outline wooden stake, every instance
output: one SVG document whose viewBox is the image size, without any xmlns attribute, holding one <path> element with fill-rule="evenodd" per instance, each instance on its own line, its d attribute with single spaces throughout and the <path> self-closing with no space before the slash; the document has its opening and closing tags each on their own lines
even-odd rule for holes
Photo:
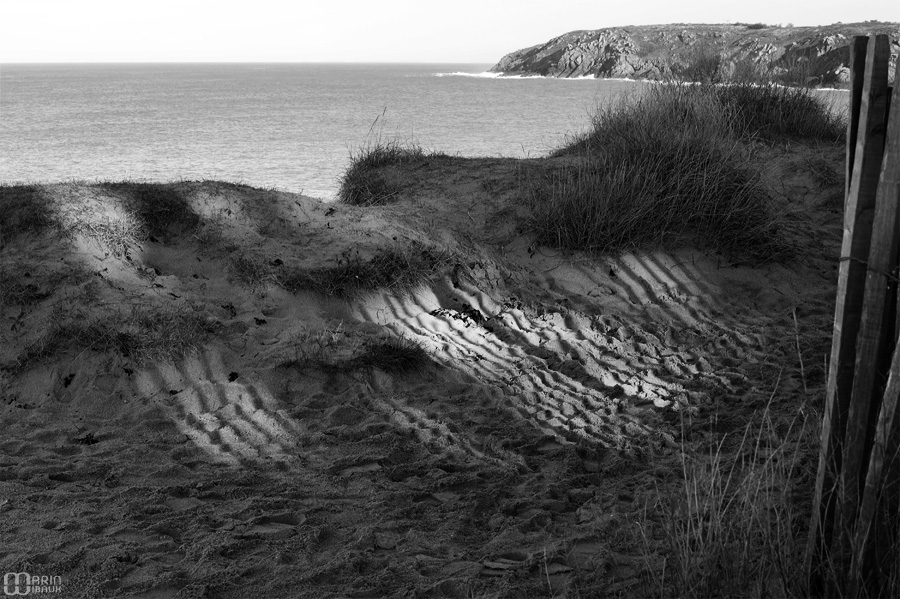
<svg viewBox="0 0 900 599">
<path fill-rule="evenodd" d="M 843 508 L 841 528 L 844 534 L 853 535 L 852 552 L 854 561 L 851 571 L 851 584 L 856 582 L 862 565 L 860 561 L 864 547 L 857 544 L 867 539 L 866 529 L 872 522 L 859 523 L 862 529 L 856 527 L 857 511 L 864 482 L 869 480 L 866 471 L 870 462 L 868 452 L 875 432 L 872 425 L 877 420 L 882 401 L 881 387 L 890 367 L 896 339 L 894 332 L 896 275 L 900 245 L 900 134 L 900 100 L 896 96 L 891 103 L 885 86 L 884 105 L 894 104 L 893 114 L 889 116 L 875 200 L 873 234 L 870 248 L 864 295 L 863 313 L 858 338 L 855 368 L 844 450 L 842 478 Z M 876 132 L 870 135 L 869 142 L 878 146 L 882 144 Z M 900 63 L 895 76 L 900 77 Z M 900 95 L 900 86 L 893 93 Z"/>
<path fill-rule="evenodd" d="M 854 167 L 861 101 L 863 89 L 868 40 L 868 36 L 855 36 L 850 46 L 850 63 L 851 69 L 850 94 L 848 112 L 848 123 L 845 158 L 845 209 L 850 190 L 850 186 L 852 179 L 852 172 Z"/>
<path fill-rule="evenodd" d="M 865 483 L 858 524 L 855 534 L 853 561 L 851 569 L 851 579 L 855 583 L 859 582 L 865 566 L 865 559 L 869 544 L 874 534 L 876 509 L 879 499 L 890 494 L 886 488 L 885 471 L 885 459 L 888 447 L 897 443 L 893 440 L 900 434 L 900 385 L 900 342 L 894 352 L 891 368 L 877 425 L 875 440 L 871 453 Z"/>
<path fill-rule="evenodd" d="M 862 314 L 863 293 L 866 279 L 866 262 L 869 256 L 875 197 L 882 158 L 889 44 L 887 36 L 879 35 L 867 47 L 864 79 L 859 112 L 859 125 L 850 188 L 845 204 L 844 229 L 838 280 L 833 339 L 829 367 L 819 463 L 809 541 L 808 561 L 811 589 L 815 593 L 825 592 L 819 585 L 825 578 L 825 563 L 831 553 L 836 502 L 835 491 L 837 477 L 841 471 L 844 438 L 853 382 L 853 373 L 856 360 L 856 341 Z M 876 144 L 870 140 L 877 136 Z"/>
</svg>

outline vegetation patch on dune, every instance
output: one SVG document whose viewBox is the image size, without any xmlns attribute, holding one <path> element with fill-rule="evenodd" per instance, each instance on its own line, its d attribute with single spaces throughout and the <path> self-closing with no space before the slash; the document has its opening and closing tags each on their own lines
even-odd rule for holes
<svg viewBox="0 0 900 599">
<path fill-rule="evenodd" d="M 809 89 L 784 86 L 769 82 L 746 82 L 721 86 L 714 90 L 732 124 L 732 128 L 744 137 L 761 137 L 765 139 L 788 138 L 829 142 L 842 142 L 846 133 L 846 123 L 842 116 L 829 108 L 822 100 L 813 96 Z"/>
<path fill-rule="evenodd" d="M 407 374 L 419 372 L 432 361 L 428 353 L 416 340 L 401 335 L 382 338 L 371 339 L 364 344 L 361 351 L 348 362 L 349 367 L 374 367 L 390 374 Z"/>
<path fill-rule="evenodd" d="M 52 228 L 58 228 L 59 224 L 51 202 L 41 191 L 38 185 L 5 185 L 0 185 L 0 247 L 20 235 L 32 233 L 39 233 Z"/>
<path fill-rule="evenodd" d="M 81 266 L 66 262 L 53 263 L 48 265 L 22 258 L 21 262 L 0 264 L 0 306 L 31 306 L 39 304 L 61 290 L 75 288 L 85 288 L 90 298 L 94 297 L 95 280 L 91 273 Z"/>
<path fill-rule="evenodd" d="M 32 234 L 51 231 L 65 237 L 80 235 L 92 239 L 118 257 L 125 256 L 133 245 L 150 238 L 169 239 L 176 235 L 194 232 L 202 223 L 202 219 L 192 208 L 177 183 L 147 183 L 120 181 L 91 185 L 105 192 L 94 199 L 58 204 L 52 196 L 58 190 L 66 190 L 82 184 L 68 183 L 53 186 L 21 185 L 0 185 L 0 244 L 23 234 Z"/>
<path fill-rule="evenodd" d="M 540 244 L 574 250 L 609 253 L 650 246 L 696 243 L 723 253 L 745 255 L 760 261 L 779 259 L 790 250 L 779 234 L 778 210 L 763 183 L 755 152 L 760 141 L 782 138 L 840 142 L 845 128 L 841 119 L 807 90 L 752 83 L 721 85 L 673 83 L 655 86 L 596 110 L 590 130 L 553 154 L 571 159 L 566 166 L 550 170 L 530 167 L 521 169 L 520 192 L 534 212 L 530 224 Z M 718 64 L 713 56 L 699 55 L 689 72 L 706 82 L 717 80 Z"/>
<path fill-rule="evenodd" d="M 211 326 L 200 314 L 187 305 L 181 304 L 159 306 L 143 305 L 129 307 L 98 313 L 85 308 L 74 308 L 59 304 L 47 321 L 48 327 L 16 357 L 13 363 L 3 367 L 14 372 L 20 372 L 63 350 L 106 352 L 111 351 L 133 360 L 140 365 L 151 362 L 169 360 L 185 354 L 197 348 L 211 331 Z"/>
<path fill-rule="evenodd" d="M 360 369 L 375 368 L 392 375 L 403 375 L 419 373 L 433 362 L 430 354 L 418 341 L 405 335 L 388 334 L 365 338 L 361 344 L 355 336 L 339 327 L 335 329 L 326 329 L 307 333 L 296 340 L 294 347 L 295 356 L 281 363 L 283 367 L 304 369 L 313 368 L 335 373 L 348 372 Z"/>
<path fill-rule="evenodd" d="M 110 214 L 105 207 L 99 206 L 78 205 L 63 208 L 63 220 L 65 224 L 65 232 L 68 236 L 81 235 L 93 241 L 117 258 L 125 258 L 133 247 L 148 237 L 146 232 L 137 220 L 128 214 Z"/>
<path fill-rule="evenodd" d="M 745 426 L 735 449 L 726 449 L 724 438 L 706 453 L 683 447 L 681 453 L 683 478 L 672 489 L 661 491 L 653 515 L 640 524 L 645 533 L 648 526 L 658 527 L 655 536 L 664 539 L 668 567 L 652 571 L 653 587 L 660 590 L 660 596 L 685 597 L 796 597 L 804 595 L 805 581 L 795 575 L 802 567 L 807 538 L 798 532 L 806 523 L 815 477 L 815 461 L 804 457 L 814 452 L 817 441 L 816 428 L 808 425 L 802 411 L 788 423 L 768 410 Z"/>
<path fill-rule="evenodd" d="M 823 83 L 811 75 L 817 71 L 815 58 L 796 59 L 784 63 L 776 75 L 765 73 L 759 65 L 747 59 L 728 64 L 719 50 L 710 45 L 702 44 L 692 49 L 684 61 L 672 64 L 672 73 L 679 81 L 699 83 L 708 88 L 703 91 L 714 95 L 723 106 L 734 133 L 744 139 L 760 137 L 766 139 L 788 138 L 832 142 L 843 141 L 846 130 L 845 117 L 834 110 L 821 98 L 813 95 L 812 86 Z"/>
<path fill-rule="evenodd" d="M 409 244 L 378 248 L 368 260 L 362 257 L 358 248 L 348 248 L 337 257 L 335 266 L 310 268 L 303 268 L 286 264 L 279 259 L 273 260 L 245 252 L 236 251 L 231 261 L 232 268 L 238 279 L 252 287 L 274 284 L 291 292 L 310 291 L 341 298 L 352 298 L 368 292 L 386 290 L 403 293 L 432 278 L 441 274 L 443 268 L 453 260 L 449 252 L 414 242 Z"/>
<path fill-rule="evenodd" d="M 556 247 L 605 253 L 675 242 L 686 236 L 718 251 L 748 253 L 763 259 L 777 254 L 777 226 L 767 194 L 760 181 L 760 173 L 752 167 L 750 149 L 735 135 L 728 115 L 709 87 L 668 85 L 655 87 L 597 112 L 591 130 L 555 155 L 573 157 L 572 165 L 544 175 L 523 170 L 522 193 L 533 209 L 531 225 L 540 243 Z"/>
<path fill-rule="evenodd" d="M 351 164 L 341 179 L 338 194 L 339 201 L 347 204 L 359 206 L 372 206 L 389 204 L 394 201 L 403 189 L 401 182 L 385 173 L 385 167 L 408 165 L 414 163 L 423 163 L 431 159 L 446 156 L 439 153 L 428 153 L 417 145 L 405 144 L 397 140 L 385 141 L 379 140 L 368 144 L 351 154 Z"/>
</svg>

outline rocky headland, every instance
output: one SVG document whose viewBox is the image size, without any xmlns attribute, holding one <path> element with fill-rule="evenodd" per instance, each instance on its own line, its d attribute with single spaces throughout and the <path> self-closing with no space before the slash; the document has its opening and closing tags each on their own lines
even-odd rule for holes
<svg viewBox="0 0 900 599">
<path fill-rule="evenodd" d="M 675 76 L 703 57 L 713 56 L 721 65 L 722 74 L 726 76 L 747 68 L 774 79 L 792 76 L 806 79 L 798 82 L 822 85 L 841 85 L 849 80 L 849 43 L 856 35 L 885 34 L 891 38 L 891 73 L 893 73 L 900 48 L 900 23 L 872 22 L 800 27 L 757 24 L 679 24 L 619 27 L 569 32 L 545 42 L 507 54 L 491 68 L 492 72 L 513 76 L 579 77 L 657 79 Z"/>
</svg>

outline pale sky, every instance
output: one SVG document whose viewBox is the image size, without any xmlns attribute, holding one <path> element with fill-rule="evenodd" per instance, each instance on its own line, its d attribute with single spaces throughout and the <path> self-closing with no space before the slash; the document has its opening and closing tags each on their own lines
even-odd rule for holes
<svg viewBox="0 0 900 599">
<path fill-rule="evenodd" d="M 742 3 L 725 0 L 651 0 L 602 2 L 595 0 L 73 0 L 0 0 L 0 62 L 431 62 L 494 63 L 508 52 L 534 45 L 572 30 L 643 24 L 755 22 L 810 25 L 871 20 L 900 21 L 900 2 L 893 0 L 754 0 Z"/>
</svg>

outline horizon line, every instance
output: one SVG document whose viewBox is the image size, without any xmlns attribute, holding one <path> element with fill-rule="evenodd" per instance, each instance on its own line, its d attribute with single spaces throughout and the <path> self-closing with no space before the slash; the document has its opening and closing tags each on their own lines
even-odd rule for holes
<svg viewBox="0 0 900 599">
<path fill-rule="evenodd" d="M 8 61 L 0 60 L 0 65 L 63 65 L 67 64 L 78 65 L 124 65 L 128 64 L 141 65 L 180 64 L 284 64 L 361 65 L 370 64 L 374 65 L 389 64 L 454 65 L 464 64 L 481 65 L 496 64 L 496 61 L 468 61 L 464 60 L 450 61 L 415 61 L 403 60 L 365 61 L 342 61 L 270 60 L 156 60 L 127 60 L 123 61 L 111 60 L 65 61 Z"/>
</svg>

